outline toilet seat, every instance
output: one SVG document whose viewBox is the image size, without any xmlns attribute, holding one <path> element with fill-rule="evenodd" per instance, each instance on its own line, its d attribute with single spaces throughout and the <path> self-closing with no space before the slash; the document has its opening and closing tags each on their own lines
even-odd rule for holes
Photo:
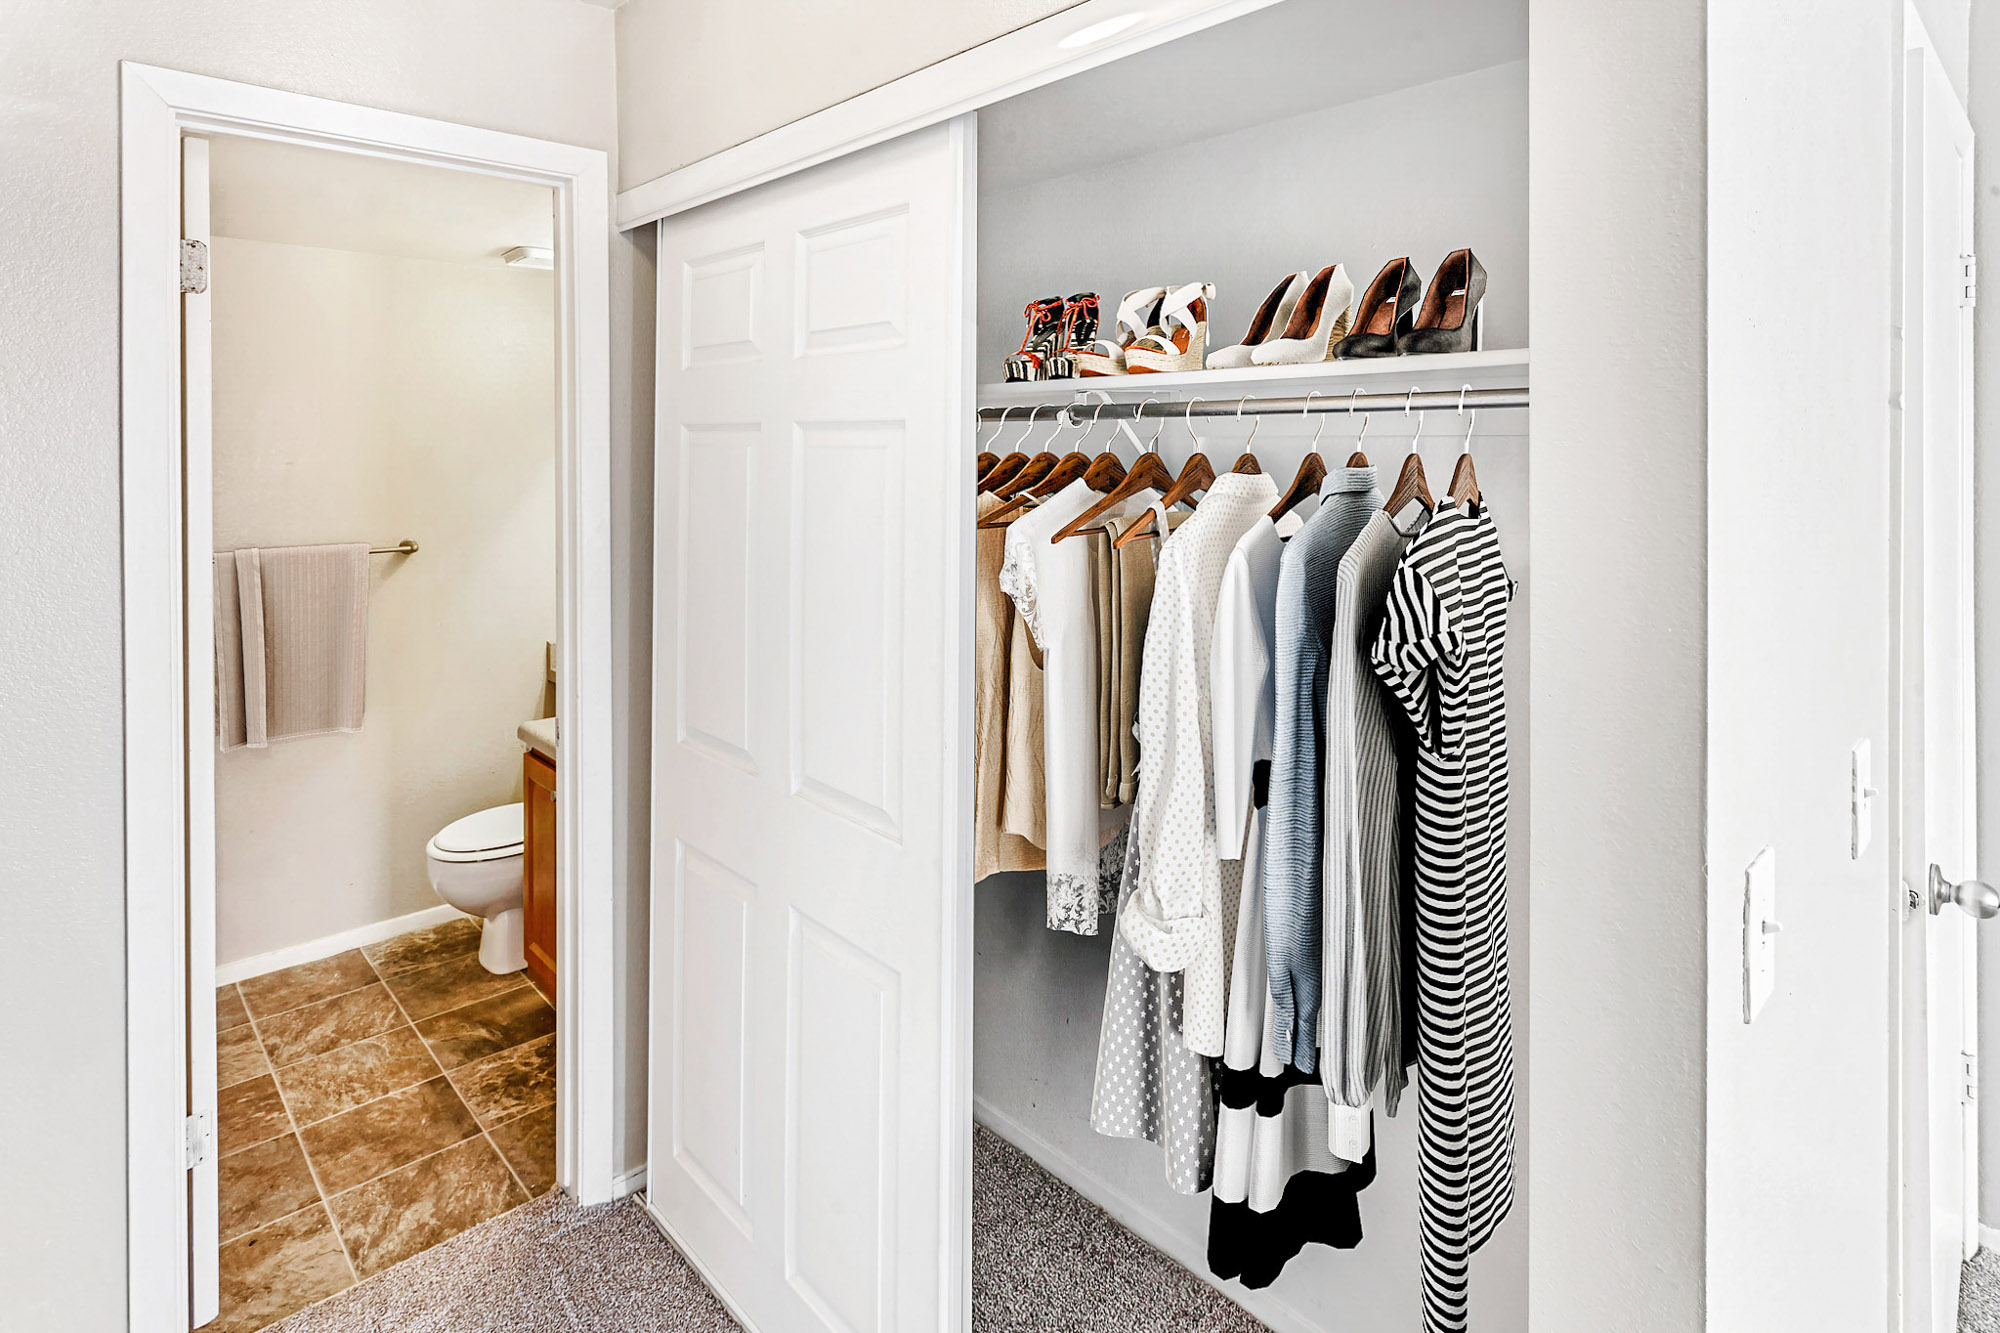
<svg viewBox="0 0 2000 1333">
<path fill-rule="evenodd" d="M 442 862 L 480 862 L 500 859 L 521 854 L 524 835 L 523 803 L 516 802 L 479 811 L 456 820 L 434 835 L 426 849 L 429 857 Z"/>
</svg>

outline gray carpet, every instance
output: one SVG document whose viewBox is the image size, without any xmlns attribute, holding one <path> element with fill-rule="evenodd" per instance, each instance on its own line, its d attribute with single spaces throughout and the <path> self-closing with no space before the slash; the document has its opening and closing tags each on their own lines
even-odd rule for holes
<svg viewBox="0 0 2000 1333">
<path fill-rule="evenodd" d="M 973 1328 L 978 1333 L 1267 1333 L 1266 1327 L 1196 1276 L 1156 1250 L 1004 1140 L 979 1127 L 974 1140 Z"/>
<path fill-rule="evenodd" d="M 1960 1333 L 2000 1333 L 2000 1255 L 1982 1249 L 1964 1267 L 1962 1279 L 1959 1318 Z"/>
<path fill-rule="evenodd" d="M 583 1209 L 554 1193 L 489 1221 L 274 1325 L 266 1333 L 470 1333 L 741 1333 L 738 1327 L 682 1257 L 630 1201 Z M 1001 1139 L 982 1129 L 975 1131 L 973 1326 L 977 1333 L 1266 1333 L 1264 1326 L 1193 1274 L 1175 1264 Z"/>
</svg>

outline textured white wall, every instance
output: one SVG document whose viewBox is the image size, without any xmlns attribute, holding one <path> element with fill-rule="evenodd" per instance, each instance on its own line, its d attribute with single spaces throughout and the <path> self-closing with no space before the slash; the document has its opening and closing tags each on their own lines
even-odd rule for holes
<svg viewBox="0 0 2000 1333">
<path fill-rule="evenodd" d="M 1873 846 L 1857 861 L 1850 856 L 1849 747 L 1869 738 L 1880 779 L 1890 776 L 1890 468 L 1896 111 L 1901 7 L 1879 0 L 1786 0 L 1709 9 L 1708 142 L 1709 787 L 1708 1132 L 1709 1319 L 1715 1328 L 1837 1327 L 1889 1306 L 1892 1263 L 1891 1128 L 1894 843 L 1881 805 Z M 1777 991 L 1752 1026 L 1741 1021 L 1743 872 L 1763 846 L 1776 849 L 1778 918 Z"/>
<path fill-rule="evenodd" d="M 872 0 L 866 6 L 787 0 L 627 0 L 617 14 L 618 87 L 620 138 L 619 189 L 637 185 L 1068 8 L 1079 0 Z"/>
<path fill-rule="evenodd" d="M 428 837 L 455 817 L 520 797 L 519 721 L 542 714 L 545 647 L 558 625 L 554 282 L 549 272 L 221 238 L 213 246 L 215 549 L 415 538 L 418 555 L 371 557 L 367 702 L 363 730 L 222 753 L 216 757 L 217 962 L 226 963 L 435 906 L 423 853 Z"/>
<path fill-rule="evenodd" d="M 1530 1326 L 1540 1333 L 1626 1329 L 1681 1333 L 1703 1328 L 1705 922 L 1703 882 L 1706 567 L 1704 6 L 1696 2 L 1604 5 L 1597 0 L 1530 0 L 1529 109 L 1533 365 L 1529 557 L 1537 576 L 1530 626 L 1530 846 L 1531 1072 Z"/>
<path fill-rule="evenodd" d="M 0 656 L 11 761 L 0 772 L 0 865 L 7 867 L 5 1080 L 0 1111 L 10 1142 L 34 1145 L 0 1161 L 0 1196 L 11 1204 L 0 1224 L 0 1329 L 100 1332 L 125 1328 L 123 907 L 119 399 L 118 60 L 124 58 L 606 149 L 615 141 L 612 14 L 568 0 L 300 0 L 281 6 L 237 0 L 113 1 L 83 7 L 58 0 L 12 0 L 0 49 L 0 138 L 16 150 L 0 214 L 15 257 L 0 269 L 0 566 L 6 569 Z M 634 250 L 614 243 L 614 451 L 630 451 L 635 350 L 629 301 Z M 625 570 L 648 520 L 617 515 L 615 567 Z M 627 610 L 620 649 L 633 639 Z"/>
</svg>

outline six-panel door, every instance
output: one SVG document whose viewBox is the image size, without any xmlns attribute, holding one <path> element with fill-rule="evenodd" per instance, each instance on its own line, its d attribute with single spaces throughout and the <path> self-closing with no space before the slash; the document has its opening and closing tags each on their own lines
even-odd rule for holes
<svg viewBox="0 0 2000 1333">
<path fill-rule="evenodd" d="M 931 1331 L 960 1323 L 965 1117 L 960 923 L 951 906 L 965 878 L 964 681 L 970 636 L 962 591 L 970 527 L 966 300 L 971 249 L 970 119 L 905 137 L 661 222 L 659 229 L 649 1150 L 648 1203 L 738 1312 L 761 1333 Z"/>
</svg>

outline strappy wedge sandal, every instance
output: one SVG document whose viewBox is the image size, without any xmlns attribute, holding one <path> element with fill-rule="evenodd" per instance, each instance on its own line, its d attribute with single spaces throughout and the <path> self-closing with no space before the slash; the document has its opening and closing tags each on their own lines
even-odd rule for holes
<svg viewBox="0 0 2000 1333">
<path fill-rule="evenodd" d="M 1035 300 L 1023 309 L 1028 323 L 1020 349 L 1005 359 L 1005 378 L 1007 382 L 1031 382 L 1048 378 L 1047 362 L 1060 351 L 1065 303 L 1061 296 Z"/>
<path fill-rule="evenodd" d="M 1162 301 L 1158 331 L 1140 338 L 1125 352 L 1128 373 L 1171 373 L 1201 369 L 1206 351 L 1209 305 L 1216 297 L 1213 283 L 1190 283 L 1171 289 Z"/>
<path fill-rule="evenodd" d="M 1110 337 L 1097 339 L 1072 353 L 1079 378 L 1126 374 L 1126 351 L 1140 339 L 1157 330 L 1161 303 L 1166 293 L 1164 286 L 1129 291 L 1121 301 Z"/>
</svg>

